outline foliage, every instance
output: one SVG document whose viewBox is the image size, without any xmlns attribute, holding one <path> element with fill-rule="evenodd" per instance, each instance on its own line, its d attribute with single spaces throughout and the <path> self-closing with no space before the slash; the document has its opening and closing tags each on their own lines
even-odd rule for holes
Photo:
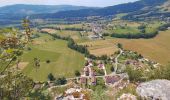
<svg viewBox="0 0 170 100">
<path fill-rule="evenodd" d="M 115 70 L 113 66 L 111 67 L 110 68 L 111 72 L 114 72 Z"/>
<path fill-rule="evenodd" d="M 51 72 L 48 76 L 48 80 L 50 81 L 54 81 L 55 79 L 55 78 Z"/>
<path fill-rule="evenodd" d="M 141 77 L 142 79 L 142 72 L 140 70 L 136 70 L 132 69 L 130 66 L 126 68 L 126 72 L 127 72 L 129 76 L 129 80 L 133 82 L 137 82 L 142 81 Z"/>
<path fill-rule="evenodd" d="M 166 66 L 161 66 L 161 68 L 156 68 L 153 73 L 152 75 L 151 73 L 150 79 L 165 79 L 170 80 L 170 64 Z"/>
<path fill-rule="evenodd" d="M 170 23 L 166 24 L 165 24 L 159 27 L 159 30 L 162 31 L 166 31 L 169 26 L 170 28 Z"/>
<path fill-rule="evenodd" d="M 5 39 L 4 37 L 0 42 L 1 51 L 0 54 L 0 60 L 8 63 L 8 64 L 4 66 L 0 66 L 5 68 L 3 69 L 1 73 L 5 71 L 10 65 L 13 61 L 16 61 L 18 57 L 22 55 L 22 52 L 26 44 L 31 40 L 30 38 L 31 34 L 31 30 L 29 26 L 29 23 L 30 21 L 26 19 L 24 19 L 23 22 L 23 26 L 25 30 L 26 34 L 21 33 L 23 32 L 18 31 L 18 29 L 12 28 L 5 28 L 0 31 L 0 33 L 5 35 Z M 27 37 L 27 39 L 24 38 Z"/>
<path fill-rule="evenodd" d="M 144 38 L 147 39 L 155 37 L 158 33 L 158 31 L 154 31 L 156 32 L 146 33 L 141 33 L 135 34 L 131 33 L 125 34 L 115 33 L 111 34 L 111 37 L 121 38 L 134 39 Z"/>
<path fill-rule="evenodd" d="M 51 61 L 50 60 L 46 60 L 46 63 L 50 63 Z"/>
<path fill-rule="evenodd" d="M 94 91 L 93 93 L 92 91 L 91 99 L 94 100 L 108 100 L 108 99 L 105 93 L 103 88 L 101 86 L 97 86 L 95 90 Z"/>
<path fill-rule="evenodd" d="M 127 93 L 131 93 L 133 95 L 137 96 L 138 99 L 138 96 L 136 92 L 136 88 L 135 85 L 131 84 L 128 85 L 128 86 L 123 89 L 119 91 L 118 90 L 118 94 L 117 92 L 115 97 L 117 98 L 121 96 L 122 94 Z"/>
<path fill-rule="evenodd" d="M 29 93 L 27 97 L 28 99 L 35 100 L 48 100 L 52 99 L 49 94 L 50 93 L 46 93 L 48 92 L 46 88 L 43 88 L 39 89 L 35 89 L 30 92 Z"/>
<path fill-rule="evenodd" d="M 118 42 L 117 47 L 122 49 L 123 47 L 121 43 L 119 43 Z"/>
<path fill-rule="evenodd" d="M 75 76 L 78 77 L 82 74 L 77 70 L 75 72 Z"/>
<path fill-rule="evenodd" d="M 3 76 L 5 77 L 0 78 L 0 99 L 2 100 L 6 99 L 13 100 L 18 100 L 24 97 L 33 89 L 33 85 L 34 85 L 33 81 L 22 74 L 20 73 L 16 73 L 8 72 Z"/>
<path fill-rule="evenodd" d="M 55 80 L 55 84 L 58 85 L 63 85 L 67 83 L 67 81 L 65 77 L 60 77 L 62 78 L 58 78 Z"/>
</svg>

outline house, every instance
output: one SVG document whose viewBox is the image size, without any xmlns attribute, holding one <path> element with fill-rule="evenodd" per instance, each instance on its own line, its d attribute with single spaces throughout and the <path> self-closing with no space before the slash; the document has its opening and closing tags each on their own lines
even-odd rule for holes
<svg viewBox="0 0 170 100">
<path fill-rule="evenodd" d="M 96 76 L 96 74 L 95 70 L 92 70 L 91 75 L 92 76 Z"/>
<path fill-rule="evenodd" d="M 88 37 L 93 40 L 100 39 L 100 36 L 95 34 L 91 34 L 93 35 L 89 35 Z"/>
<path fill-rule="evenodd" d="M 121 79 L 120 76 L 105 76 L 105 83 L 108 84 L 114 84 L 114 83 L 119 81 Z"/>
<path fill-rule="evenodd" d="M 80 79 L 80 83 L 83 84 L 87 84 L 87 78 L 85 77 L 81 77 Z"/>
<path fill-rule="evenodd" d="M 85 76 L 89 76 L 89 68 L 88 67 L 84 67 L 84 74 Z"/>
<path fill-rule="evenodd" d="M 99 69 L 104 69 L 104 64 L 100 63 L 98 66 Z"/>
<path fill-rule="evenodd" d="M 133 60 L 127 60 L 125 64 L 127 65 L 131 65 L 129 64 L 139 67 L 137 66 L 141 66 L 140 65 L 139 61 Z"/>
<path fill-rule="evenodd" d="M 66 89 L 64 96 L 61 100 L 84 100 L 84 99 L 86 96 L 87 95 L 83 93 L 83 89 L 81 88 L 71 88 L 67 90 Z M 58 100 L 58 99 L 57 98 L 57 100 Z"/>
<path fill-rule="evenodd" d="M 94 76 L 92 77 L 91 78 L 91 85 L 96 85 L 97 84 L 97 80 L 95 76 Z"/>
<path fill-rule="evenodd" d="M 170 27 L 166 28 L 169 30 L 170 30 Z"/>
</svg>

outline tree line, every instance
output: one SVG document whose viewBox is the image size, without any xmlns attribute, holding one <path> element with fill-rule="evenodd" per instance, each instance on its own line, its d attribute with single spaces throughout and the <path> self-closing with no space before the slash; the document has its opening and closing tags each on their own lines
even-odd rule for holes
<svg viewBox="0 0 170 100">
<path fill-rule="evenodd" d="M 146 33 L 141 33 L 135 34 L 131 33 L 125 34 L 117 33 L 113 33 L 112 32 L 111 37 L 121 38 L 134 39 L 144 38 L 147 39 L 155 37 L 157 34 L 158 36 L 158 31 L 154 31 L 156 32 Z"/>
<path fill-rule="evenodd" d="M 58 30 L 65 30 L 78 31 L 84 31 L 84 29 L 82 28 L 70 27 L 63 28 L 57 27 L 50 26 L 52 27 L 49 26 L 47 27 L 40 27 L 43 28 L 48 28 Z"/>
<path fill-rule="evenodd" d="M 108 56 L 107 55 L 97 56 L 96 56 L 92 54 L 90 54 L 89 50 L 87 48 L 88 46 L 79 45 L 70 37 L 63 37 L 59 35 L 55 34 L 50 34 L 46 32 L 42 32 L 42 33 L 48 34 L 54 38 L 55 39 L 59 39 L 68 41 L 67 44 L 68 48 L 72 49 L 76 51 L 85 55 L 85 57 L 86 57 L 96 60 L 96 59 L 99 60 L 104 60 L 108 59 Z"/>
<path fill-rule="evenodd" d="M 158 29 L 161 31 L 165 31 L 169 28 L 167 27 L 170 27 L 170 23 L 166 24 L 165 24 L 159 27 Z"/>
</svg>

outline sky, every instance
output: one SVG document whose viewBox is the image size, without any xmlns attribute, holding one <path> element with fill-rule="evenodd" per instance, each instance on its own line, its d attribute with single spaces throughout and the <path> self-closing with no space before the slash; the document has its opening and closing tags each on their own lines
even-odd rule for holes
<svg viewBox="0 0 170 100">
<path fill-rule="evenodd" d="M 41 5 L 75 5 L 82 6 L 97 7 L 103 7 L 115 5 L 123 3 L 131 2 L 138 1 L 136 0 L 0 0 L 0 6 L 10 5 L 15 4 L 26 4 Z"/>
</svg>

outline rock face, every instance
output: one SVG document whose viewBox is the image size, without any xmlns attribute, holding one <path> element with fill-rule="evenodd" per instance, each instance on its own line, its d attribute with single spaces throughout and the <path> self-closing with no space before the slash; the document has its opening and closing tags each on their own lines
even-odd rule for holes
<svg viewBox="0 0 170 100">
<path fill-rule="evenodd" d="M 159 100 L 157 99 L 162 100 L 170 100 L 170 81 L 166 80 L 153 80 L 153 81 L 142 83 L 138 86 L 136 90 L 139 96 L 140 95 L 142 98 L 154 100 Z"/>
</svg>

